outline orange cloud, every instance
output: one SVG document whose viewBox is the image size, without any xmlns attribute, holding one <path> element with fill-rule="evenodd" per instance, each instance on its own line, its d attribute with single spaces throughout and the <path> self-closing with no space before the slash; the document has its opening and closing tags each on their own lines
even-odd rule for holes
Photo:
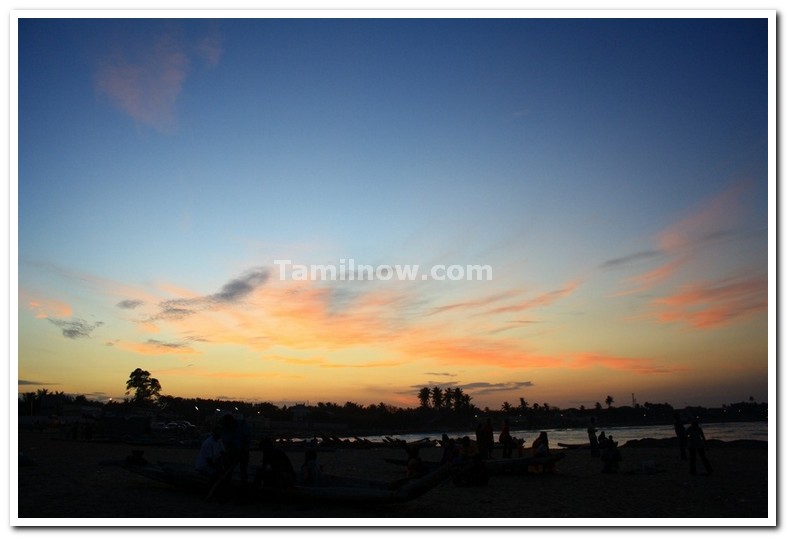
<svg viewBox="0 0 787 537">
<path fill-rule="evenodd" d="M 28 301 L 28 309 L 34 312 L 35 318 L 40 319 L 44 319 L 52 317 L 61 318 L 71 317 L 73 314 L 73 310 L 68 304 L 52 299 L 32 299 Z"/>
<path fill-rule="evenodd" d="M 393 344 L 406 355 L 415 358 L 432 358 L 443 364 L 456 365 L 482 365 L 512 369 L 558 367 L 563 366 L 563 360 L 556 358 L 536 355 L 512 341 L 503 341 L 487 338 L 468 336 L 450 336 L 436 337 L 433 330 L 415 330 L 403 336 L 402 341 Z"/>
<path fill-rule="evenodd" d="M 638 374 L 663 374 L 690 371 L 690 369 L 685 367 L 669 367 L 660 365 L 652 362 L 652 360 L 644 358 L 633 358 L 619 357 L 588 353 L 575 356 L 566 362 L 566 367 L 573 369 L 585 369 L 595 367 L 602 367 L 608 369 Z"/>
<path fill-rule="evenodd" d="M 687 257 L 680 257 L 643 274 L 631 277 L 627 281 L 633 283 L 636 287 L 619 293 L 615 296 L 622 296 L 641 292 L 645 291 L 666 280 L 677 272 L 680 267 L 685 264 L 688 259 Z"/>
<path fill-rule="evenodd" d="M 738 321 L 767 310 L 767 278 L 763 276 L 754 276 L 745 278 L 720 280 L 712 282 L 704 282 L 683 286 L 679 292 L 673 295 L 652 301 L 652 306 L 657 310 L 653 315 L 660 321 L 666 323 L 681 323 L 697 329 L 707 329 L 719 327 Z"/>
</svg>

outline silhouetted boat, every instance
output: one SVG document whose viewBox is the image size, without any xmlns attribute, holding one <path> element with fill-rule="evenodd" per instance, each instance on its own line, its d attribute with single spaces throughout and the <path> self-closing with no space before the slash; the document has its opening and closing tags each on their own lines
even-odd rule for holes
<svg viewBox="0 0 787 537">
<path fill-rule="evenodd" d="M 559 442 L 558 441 L 557 446 L 566 449 L 585 449 L 590 448 L 590 443 L 578 443 L 580 444 L 564 443 Z"/>
<path fill-rule="evenodd" d="M 423 476 L 387 482 L 323 474 L 320 485 L 308 485 L 297 484 L 283 489 L 262 487 L 251 492 L 264 497 L 270 497 L 280 501 L 307 501 L 314 500 L 333 502 L 374 503 L 380 504 L 405 502 L 415 499 L 449 479 L 461 471 L 464 467 L 457 465 L 445 465 L 434 469 Z M 160 462 L 156 464 L 146 463 L 135 463 L 126 461 L 118 464 L 133 473 L 179 488 L 204 493 L 210 490 L 214 483 L 209 477 L 196 471 L 193 466 L 182 463 Z"/>
</svg>

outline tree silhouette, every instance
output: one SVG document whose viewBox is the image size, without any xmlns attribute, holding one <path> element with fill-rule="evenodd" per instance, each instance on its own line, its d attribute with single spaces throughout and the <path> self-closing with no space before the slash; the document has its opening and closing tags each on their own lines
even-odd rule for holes
<svg viewBox="0 0 787 537">
<path fill-rule="evenodd" d="M 508 401 L 504 401 L 501 407 L 502 411 L 506 413 L 506 414 L 510 413 L 512 409 L 512 406 Z"/>
<path fill-rule="evenodd" d="M 126 385 L 127 390 L 126 395 L 130 394 L 133 389 L 134 393 L 132 402 L 136 404 L 145 405 L 155 400 L 159 395 L 161 390 L 161 386 L 159 382 L 156 378 L 151 377 L 151 374 L 147 371 L 137 368 L 130 375 Z"/>
<path fill-rule="evenodd" d="M 444 405 L 448 410 L 452 410 L 454 408 L 454 392 L 453 388 L 449 387 L 445 389 L 443 397 L 444 401 Z"/>
<path fill-rule="evenodd" d="M 444 396 L 442 388 L 438 386 L 434 386 L 432 389 L 432 393 L 431 395 L 432 399 L 432 403 L 435 409 L 442 409 L 444 401 Z"/>
<path fill-rule="evenodd" d="M 605 404 L 606 404 L 608 408 L 611 408 L 613 403 L 614 403 L 614 398 L 610 395 L 608 395 L 605 400 Z"/>
<path fill-rule="evenodd" d="M 429 404 L 431 396 L 431 391 L 428 387 L 424 387 L 419 390 L 418 396 L 420 403 L 421 408 L 429 408 Z"/>
</svg>

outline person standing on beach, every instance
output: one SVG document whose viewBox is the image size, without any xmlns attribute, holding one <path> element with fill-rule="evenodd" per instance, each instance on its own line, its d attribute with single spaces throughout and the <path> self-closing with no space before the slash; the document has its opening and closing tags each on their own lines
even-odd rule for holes
<svg viewBox="0 0 787 537">
<path fill-rule="evenodd" d="M 588 436 L 590 443 L 591 457 L 597 457 L 600 455 L 598 441 L 596 437 L 595 418 L 591 416 L 590 423 L 587 429 Z"/>
<path fill-rule="evenodd" d="M 484 425 L 483 430 L 483 438 L 485 457 L 489 459 L 493 458 L 494 442 L 494 432 L 492 424 L 491 418 L 487 418 Z"/>
<path fill-rule="evenodd" d="M 686 449 L 687 445 L 687 435 L 686 430 L 678 412 L 674 412 L 674 427 L 676 435 L 678 439 L 681 458 L 683 460 L 687 459 Z"/>
<path fill-rule="evenodd" d="M 698 419 L 694 419 L 686 432 L 687 434 L 690 459 L 690 474 L 696 475 L 696 458 L 698 454 L 702 461 L 707 474 L 711 474 L 713 471 L 710 463 L 705 453 L 705 448 L 706 440 L 703 432 L 698 423 Z"/>
<path fill-rule="evenodd" d="M 500 435 L 499 440 L 502 446 L 503 452 L 503 458 L 511 458 L 513 449 L 513 439 L 510 433 L 510 426 L 508 418 L 504 419 L 504 420 Z"/>
</svg>

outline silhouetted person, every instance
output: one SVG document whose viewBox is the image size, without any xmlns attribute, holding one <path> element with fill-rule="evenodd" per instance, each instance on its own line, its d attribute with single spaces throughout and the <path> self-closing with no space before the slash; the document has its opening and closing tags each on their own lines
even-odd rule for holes
<svg viewBox="0 0 787 537">
<path fill-rule="evenodd" d="M 457 460 L 461 463 L 465 463 L 473 460 L 476 455 L 480 453 L 479 449 L 478 444 L 469 438 L 469 436 L 464 436 L 461 440 L 459 455 Z"/>
<path fill-rule="evenodd" d="M 289 458 L 285 452 L 280 449 L 275 447 L 274 443 L 271 439 L 267 438 L 261 441 L 261 448 L 263 453 L 262 466 L 257 472 L 254 482 L 256 488 L 261 482 L 263 486 L 281 489 L 288 488 L 294 484 L 296 479 L 296 473 Z"/>
<path fill-rule="evenodd" d="M 601 452 L 601 459 L 603 463 L 602 468 L 602 473 L 617 473 L 619 468 L 619 464 L 622 459 L 622 455 L 621 455 L 616 443 L 611 435 L 605 440 L 604 447 Z"/>
<path fill-rule="evenodd" d="M 407 447 L 408 460 L 407 465 L 407 477 L 415 477 L 420 476 L 427 472 L 420 455 L 420 449 L 416 446 Z"/>
<path fill-rule="evenodd" d="M 211 477 L 216 477 L 224 470 L 223 463 L 223 454 L 224 450 L 221 435 L 222 432 L 220 427 L 215 427 L 210 435 L 203 442 L 195 462 L 195 466 L 197 471 Z"/>
<path fill-rule="evenodd" d="M 447 434 L 443 434 L 441 443 L 443 448 L 441 460 L 441 464 L 451 463 L 456 461 L 459 456 L 459 448 L 456 442 L 453 438 L 449 438 Z"/>
<path fill-rule="evenodd" d="M 221 424 L 221 439 L 224 449 L 224 462 L 225 468 L 229 469 L 230 476 L 235 465 L 238 465 L 240 471 L 241 487 L 242 492 L 246 491 L 247 482 L 250 441 L 250 434 L 245 420 L 236 420 L 232 414 L 226 414 L 222 417 Z"/>
<path fill-rule="evenodd" d="M 588 436 L 590 443 L 591 457 L 598 457 L 600 453 L 599 452 L 599 448 L 598 441 L 596 437 L 595 418 L 591 417 L 589 425 L 587 429 Z"/>
<path fill-rule="evenodd" d="M 546 431 L 541 431 L 539 435 L 532 444 L 532 453 L 534 457 L 541 457 L 550 455 L 548 436 Z"/>
<path fill-rule="evenodd" d="M 503 458 L 511 458 L 513 449 L 513 439 L 510 433 L 510 427 L 508 419 L 504 419 L 503 425 L 501 431 L 499 438 L 500 443 L 502 446 L 503 454 Z"/>
<path fill-rule="evenodd" d="M 676 435 L 678 440 L 681 458 L 683 460 L 687 459 L 686 449 L 687 445 L 687 435 L 686 430 L 678 412 L 674 412 L 674 427 Z"/>
<path fill-rule="evenodd" d="M 317 452 L 312 449 L 307 449 L 304 458 L 304 462 L 301 468 L 301 482 L 306 485 L 314 486 L 318 486 L 322 484 L 322 467 L 317 461 Z"/>
<path fill-rule="evenodd" d="M 705 438 L 704 433 L 700 427 L 697 419 L 694 419 L 687 430 L 688 444 L 690 459 L 690 474 L 696 474 L 696 458 L 698 454 L 702 461 L 707 474 L 711 474 L 713 471 L 705 453 Z"/>
<path fill-rule="evenodd" d="M 598 436 L 597 440 L 598 442 L 599 448 L 603 453 L 603 451 L 606 446 L 608 439 L 604 431 L 601 431 Z"/>
<path fill-rule="evenodd" d="M 533 457 L 540 458 L 545 457 L 549 457 L 550 453 L 548 436 L 546 431 L 541 431 L 538 437 L 533 441 L 532 448 Z M 554 462 L 550 462 L 545 464 L 541 464 L 541 467 L 544 472 L 554 472 Z"/>
<path fill-rule="evenodd" d="M 482 432 L 483 450 L 482 450 L 486 458 L 493 458 L 494 440 L 494 433 L 491 418 L 487 418 L 483 426 Z"/>
</svg>

